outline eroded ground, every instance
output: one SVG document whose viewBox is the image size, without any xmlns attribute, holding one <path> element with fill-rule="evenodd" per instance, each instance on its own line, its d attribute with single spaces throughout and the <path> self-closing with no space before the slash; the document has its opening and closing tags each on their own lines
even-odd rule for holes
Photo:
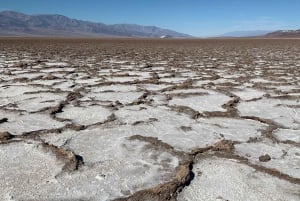
<svg viewBox="0 0 300 201">
<path fill-rule="evenodd" d="M 194 200 L 273 200 L 300 201 L 300 40 L 146 40 L 124 39 L 81 40 L 77 39 L 0 39 L 0 200 L 7 200 L 177 200 L 181 201 Z"/>
</svg>

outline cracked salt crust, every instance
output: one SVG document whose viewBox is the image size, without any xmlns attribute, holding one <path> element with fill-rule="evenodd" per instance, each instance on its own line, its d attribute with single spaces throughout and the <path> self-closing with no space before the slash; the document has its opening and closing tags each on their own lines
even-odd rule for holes
<svg viewBox="0 0 300 201">
<path fill-rule="evenodd" d="M 17 136 L 9 141 L 4 138 L 0 147 L 1 164 L 5 166 L 0 172 L 5 176 L 0 193 L 0 200 L 109 200 L 120 197 L 133 196 L 136 191 L 143 190 L 147 196 L 147 189 L 152 188 L 174 179 L 175 169 L 180 159 L 163 151 L 164 142 L 178 151 L 190 152 L 195 149 L 210 146 L 223 139 L 232 140 L 236 148 L 233 154 L 246 158 L 257 170 L 246 165 L 244 160 L 239 161 L 212 157 L 213 151 L 202 153 L 204 157 L 194 164 L 195 177 L 190 186 L 186 186 L 177 199 L 193 200 L 299 200 L 299 185 L 290 183 L 287 180 L 297 181 L 299 177 L 299 104 L 298 70 L 296 62 L 298 58 L 292 53 L 297 52 L 298 45 L 290 48 L 295 42 L 286 45 L 280 41 L 280 49 L 276 46 L 260 48 L 248 48 L 244 41 L 233 50 L 223 46 L 209 44 L 191 49 L 184 46 L 179 49 L 171 44 L 166 48 L 160 44 L 159 55 L 155 48 L 133 48 L 111 46 L 97 49 L 94 56 L 92 46 L 64 50 L 64 45 L 58 44 L 54 49 L 61 48 L 66 55 L 57 55 L 56 59 L 49 60 L 48 48 L 38 54 L 21 53 L 10 45 L 0 44 L 6 47 L 0 54 L 0 131 L 7 131 L 14 135 L 19 135 L 25 132 L 38 131 L 25 136 Z M 62 161 L 40 147 L 44 142 L 68 149 L 83 157 L 84 162 L 77 171 L 62 172 Z M 49 114 L 50 109 L 63 100 L 64 104 L 63 112 L 55 115 L 69 118 L 64 122 L 55 121 Z M 282 178 L 289 177 L 286 181 L 260 172 L 259 168 L 276 169 L 282 173 Z M 70 122 L 87 125 L 80 132 L 64 126 Z M 78 92 L 85 97 L 70 101 L 66 99 L 67 92 Z M 192 87 L 180 89 L 182 83 L 188 80 L 193 80 Z M 266 154 L 272 156 L 270 161 L 260 162 L 259 157 Z M 279 127 L 262 123 L 265 119 L 273 120 Z M 232 109 L 239 108 L 239 113 L 226 111 L 224 104 Z M 41 50 L 41 45 L 37 50 L 34 42 L 29 47 L 32 52 Z M 58 78 L 55 80 L 44 80 L 49 73 Z M 128 140 L 132 135 L 139 135 L 142 140 Z M 240 97 L 239 103 L 229 104 L 236 99 L 231 93 Z M 205 117 L 198 117 L 193 114 L 197 112 L 204 112 Z M 88 55 L 82 55 L 82 48 L 87 48 Z M 28 66 L 18 67 L 20 62 L 26 62 Z M 28 178 L 32 171 L 39 174 Z M 116 120 L 104 122 L 111 119 L 113 112 Z M 193 111 L 179 106 L 190 106 Z M 160 79 L 156 79 L 153 73 L 157 73 Z M 39 92 L 32 94 L 23 94 L 26 92 Z M 160 145 L 150 143 L 151 139 Z M 45 175 L 50 179 L 41 180 Z M 25 108 L 28 112 L 19 112 Z M 7 173 L 10 179 L 6 182 Z M 146 63 L 155 67 L 145 66 Z M 29 168 L 32 162 L 33 169 Z M 22 185 L 27 182 L 28 186 Z"/>
<path fill-rule="evenodd" d="M 204 201 L 227 200 L 242 201 L 244 200 L 259 201 L 263 200 L 268 201 L 282 200 L 287 201 L 299 201 L 299 185 L 290 183 L 286 181 L 276 178 L 264 173 L 256 171 L 256 170 L 235 160 L 225 159 L 214 157 L 198 161 L 194 166 L 195 177 L 189 186 L 183 189 L 183 192 L 178 195 L 178 201 Z"/>
<path fill-rule="evenodd" d="M 43 137 L 49 142 L 62 145 L 80 155 L 84 158 L 85 165 L 79 171 L 72 173 L 72 176 L 65 174 L 58 177 L 55 185 L 50 185 L 42 190 L 43 196 L 53 199 L 66 199 L 71 197 L 74 199 L 84 198 L 90 200 L 108 200 L 119 197 L 128 195 L 136 191 L 154 186 L 171 178 L 172 173 L 178 164 L 178 159 L 170 154 L 165 152 L 154 150 L 148 147 L 147 143 L 136 140 L 132 141 L 127 139 L 131 134 L 129 130 L 125 130 L 120 127 L 113 128 L 95 127 L 97 128 L 83 130 L 78 132 L 70 131 L 63 132 L 62 135 L 65 136 L 68 142 L 64 143 L 57 141 L 58 136 L 47 135 Z M 49 190 L 51 190 L 52 194 L 48 194 Z"/>
<path fill-rule="evenodd" d="M 193 120 L 189 118 L 189 116 L 170 111 L 167 107 L 162 106 L 162 107 L 151 108 L 147 106 L 139 107 L 141 106 L 131 106 L 117 110 L 115 114 L 118 120 L 128 125 L 132 125 L 136 122 L 141 122 L 141 123 L 127 128 L 134 134 L 156 137 L 180 150 L 189 151 L 195 148 L 209 146 L 224 138 L 229 140 L 245 142 L 251 137 L 253 138 L 262 136 L 260 130 L 264 128 L 267 125 L 251 120 L 247 120 L 227 118 L 216 118 Z M 190 128 L 186 132 L 180 128 L 183 126 Z"/>
</svg>

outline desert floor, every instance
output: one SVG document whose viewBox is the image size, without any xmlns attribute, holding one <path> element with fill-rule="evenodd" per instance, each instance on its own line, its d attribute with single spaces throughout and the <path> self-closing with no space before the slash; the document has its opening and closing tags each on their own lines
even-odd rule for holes
<svg viewBox="0 0 300 201">
<path fill-rule="evenodd" d="M 153 39 L 89 39 L 1 38 L 0 43 L 0 200 L 72 201 L 83 200 L 167 200 L 190 201 L 199 200 L 262 201 L 300 201 L 300 39 L 209 39 L 205 40 Z"/>
</svg>

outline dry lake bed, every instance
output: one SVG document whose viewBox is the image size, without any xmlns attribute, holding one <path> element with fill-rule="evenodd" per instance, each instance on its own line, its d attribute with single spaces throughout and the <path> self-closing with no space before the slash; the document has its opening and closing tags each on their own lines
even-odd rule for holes
<svg viewBox="0 0 300 201">
<path fill-rule="evenodd" d="M 211 39 L 205 40 L 153 39 L 84 39 L 6 38 L 0 40 L 0 201 L 43 201 L 116 200 L 144 201 L 148 200 L 209 201 L 300 201 L 300 40 L 292 39 Z"/>
</svg>

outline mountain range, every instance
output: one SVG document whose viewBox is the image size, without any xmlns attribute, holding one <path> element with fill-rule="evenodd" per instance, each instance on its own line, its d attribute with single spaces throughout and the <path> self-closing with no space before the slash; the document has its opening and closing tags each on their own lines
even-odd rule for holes
<svg viewBox="0 0 300 201">
<path fill-rule="evenodd" d="M 273 32 L 266 34 L 266 37 L 281 37 L 296 38 L 300 38 L 300 29 L 296 30 L 281 30 Z"/>
<path fill-rule="evenodd" d="M 155 26 L 144 26 L 133 24 L 117 24 L 109 25 L 102 23 L 97 23 L 69 18 L 62 15 L 29 15 L 22 13 L 11 11 L 0 12 L 0 36 L 49 36 L 58 37 L 56 36 L 65 37 L 134 37 L 144 37 L 155 38 L 167 36 L 174 38 L 188 38 L 193 36 L 167 29 L 160 28 Z"/>
<path fill-rule="evenodd" d="M 48 15 L 44 14 L 40 15 L 29 15 L 13 11 L 2 11 L 0 14 L 0 36 L 37 36 L 60 37 L 131 37 L 154 38 L 190 38 L 193 36 L 167 29 L 160 28 L 155 26 L 145 26 L 133 24 L 114 24 L 110 25 L 102 23 L 98 23 L 87 21 L 72 19 L 62 15 Z M 295 38 L 300 37 L 300 29 L 298 30 L 290 30 L 268 31 L 264 30 L 244 31 L 236 31 L 227 33 L 217 36 L 222 38 L 235 37 L 261 37 L 276 38 L 280 37 L 289 38 Z"/>
</svg>

